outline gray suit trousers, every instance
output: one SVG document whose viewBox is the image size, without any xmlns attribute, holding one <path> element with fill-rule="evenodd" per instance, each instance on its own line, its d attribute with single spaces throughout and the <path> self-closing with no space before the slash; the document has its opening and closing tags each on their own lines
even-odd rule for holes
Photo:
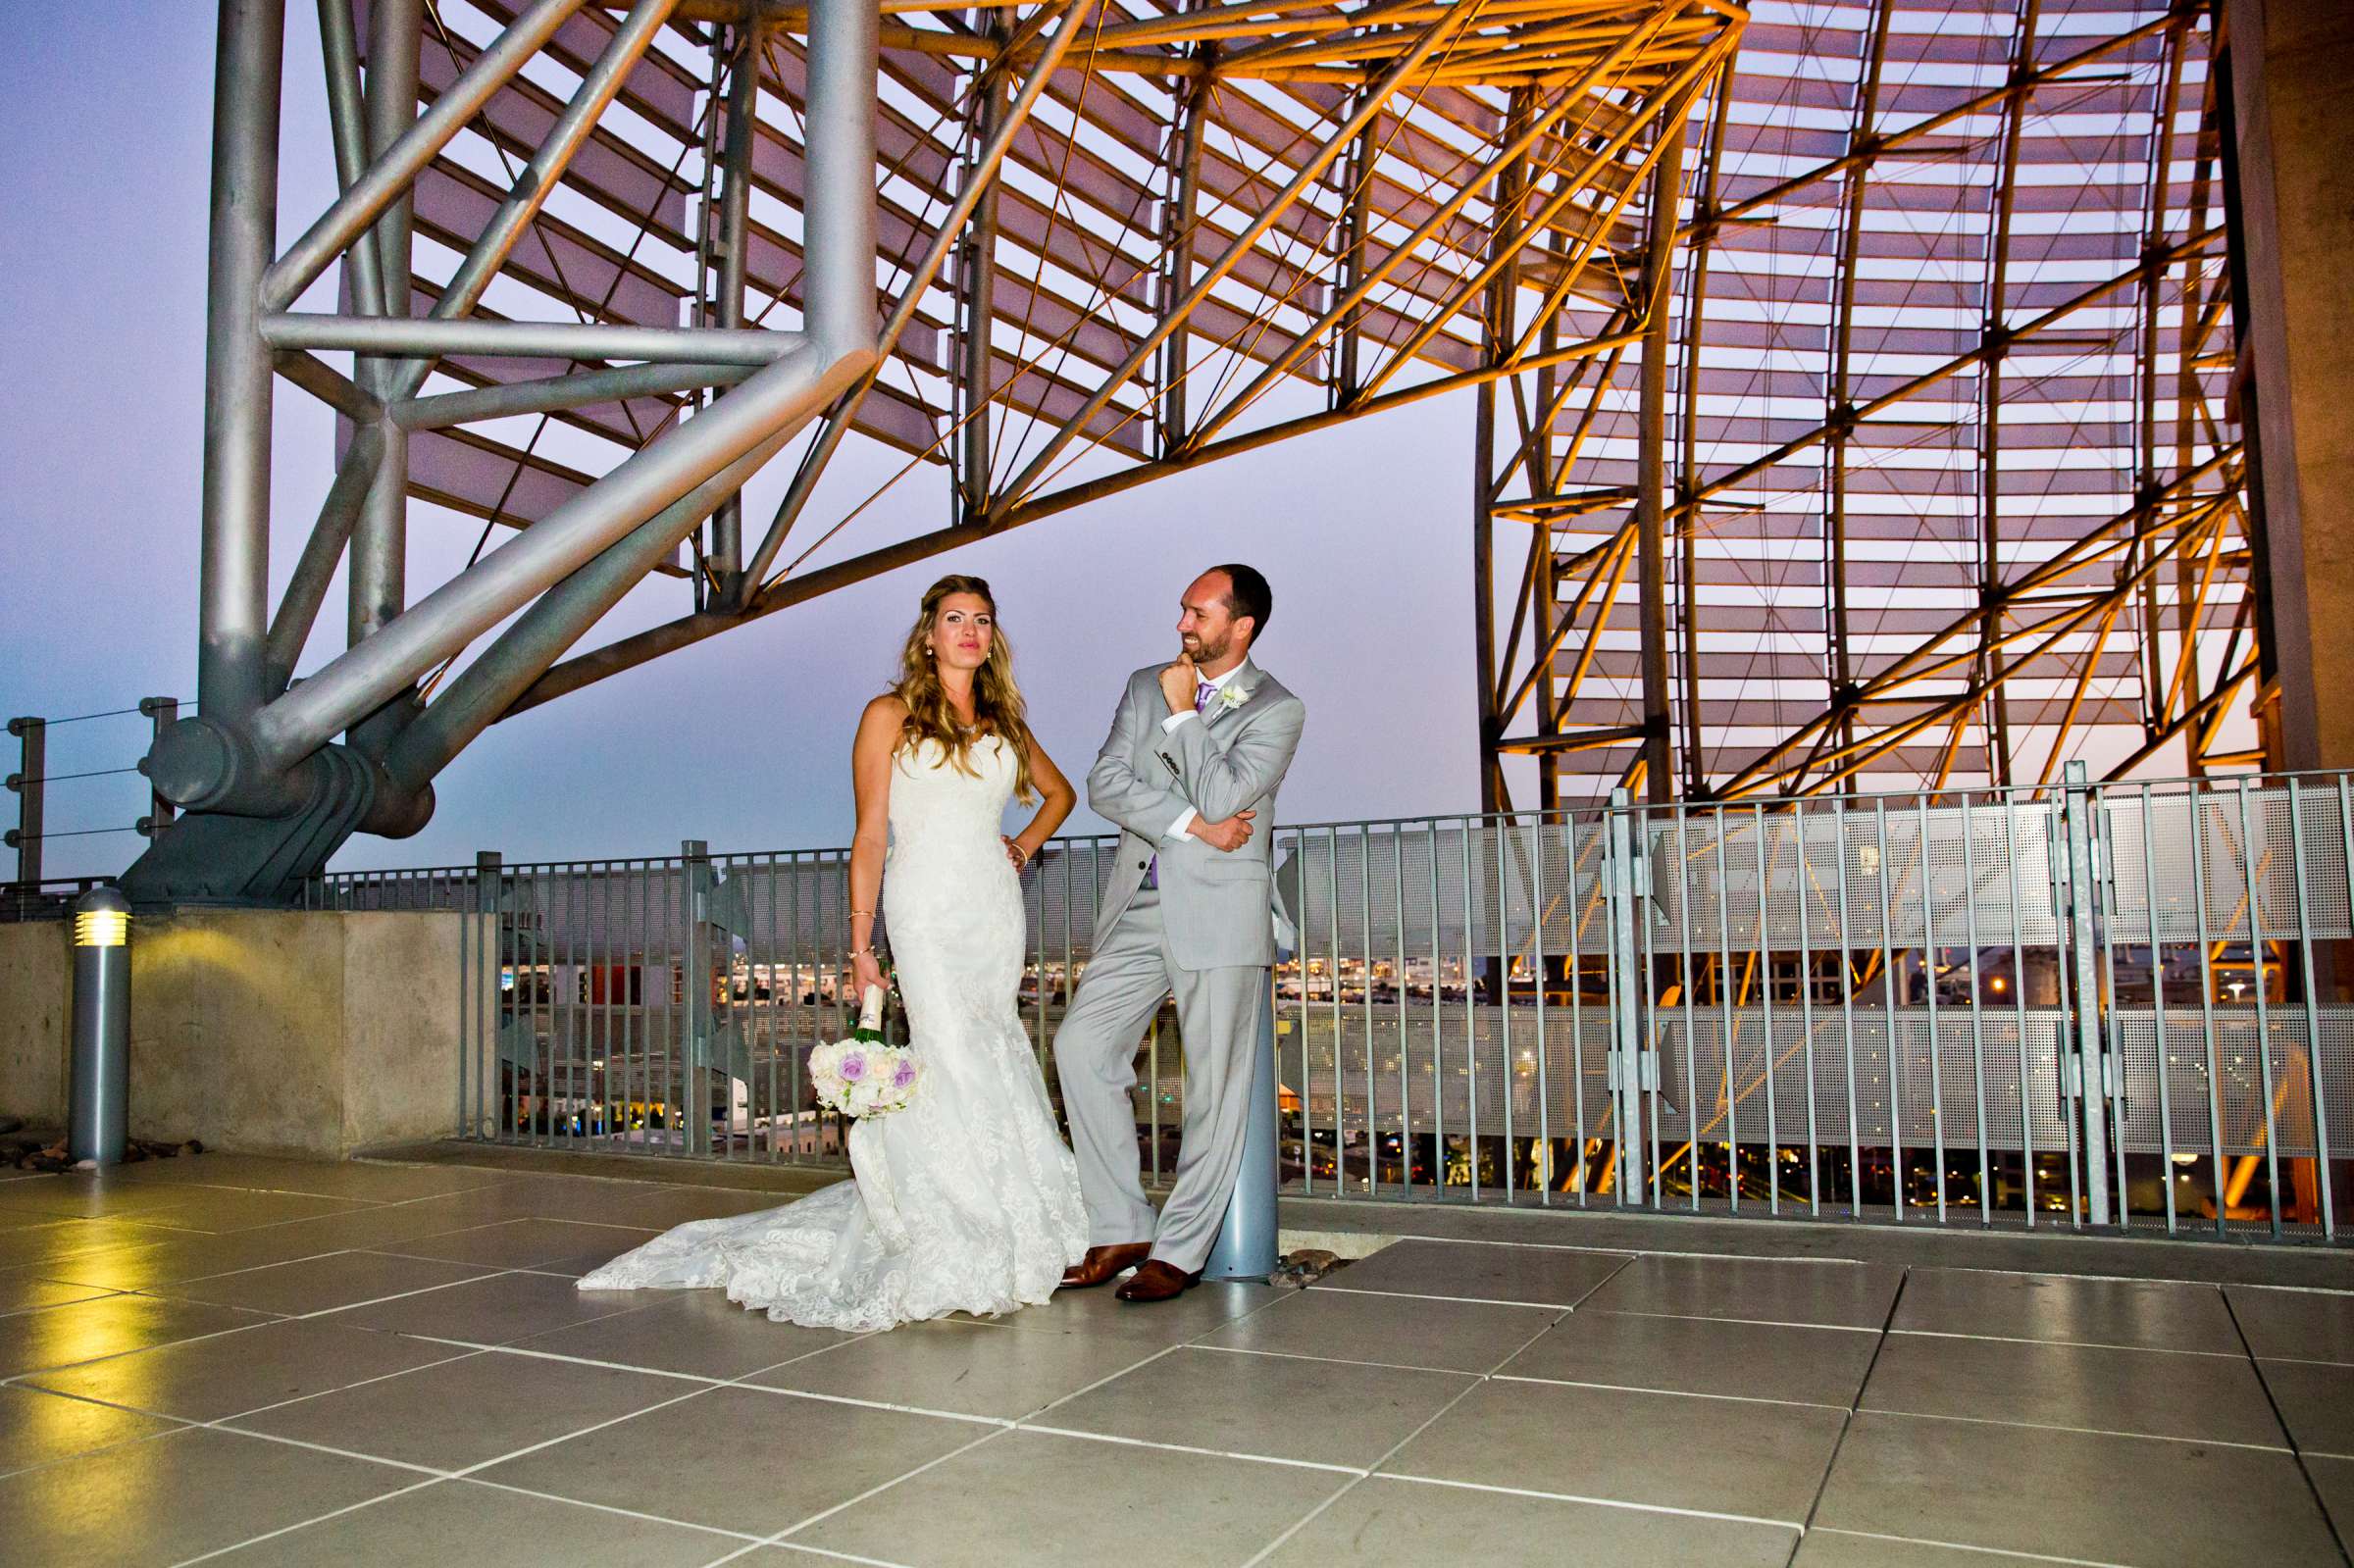
<svg viewBox="0 0 2354 1568">
<path fill-rule="evenodd" d="M 1091 1246 L 1152 1240 L 1152 1256 L 1190 1273 L 1202 1268 L 1214 1242 L 1240 1170 L 1252 1088 L 1253 1051 L 1259 1041 L 1258 1014 L 1267 1004 L 1268 971 L 1251 966 L 1181 971 L 1169 957 L 1157 891 L 1141 887 L 1086 967 L 1077 994 L 1055 1036 L 1054 1056 L 1089 1215 Z M 1141 1038 L 1163 998 L 1174 993 L 1184 1044 L 1184 1136 L 1173 1188 L 1157 1219 L 1143 1190 L 1134 1105 L 1135 1058 Z"/>
</svg>

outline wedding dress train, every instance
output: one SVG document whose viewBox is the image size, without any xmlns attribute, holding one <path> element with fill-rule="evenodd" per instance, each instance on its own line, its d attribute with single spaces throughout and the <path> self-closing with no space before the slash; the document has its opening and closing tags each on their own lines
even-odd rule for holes
<svg viewBox="0 0 2354 1568">
<path fill-rule="evenodd" d="M 1088 1229 L 1073 1155 L 1058 1137 L 1036 1057 L 1017 1011 L 1026 923 L 1018 880 L 998 835 L 1017 769 L 1006 742 L 989 735 L 971 747 L 971 774 L 947 764 L 941 746 L 929 741 L 894 759 L 883 907 L 912 1044 L 924 1074 L 906 1109 L 853 1124 L 849 1147 L 855 1178 L 770 1211 L 687 1223 L 607 1263 L 579 1282 L 580 1290 L 724 1288 L 730 1299 L 781 1322 L 863 1332 L 961 1311 L 990 1315 L 1048 1300 L 1065 1268 L 1085 1255 Z"/>
</svg>

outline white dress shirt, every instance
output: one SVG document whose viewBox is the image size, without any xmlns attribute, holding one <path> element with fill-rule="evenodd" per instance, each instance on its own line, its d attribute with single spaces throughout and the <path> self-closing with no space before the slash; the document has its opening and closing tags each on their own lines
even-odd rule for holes
<svg viewBox="0 0 2354 1568">
<path fill-rule="evenodd" d="M 1174 838 L 1188 836 L 1190 828 L 1196 819 L 1198 813 L 1188 806 L 1164 833 L 1164 837 Z M 1202 717 L 1198 709 L 1191 707 L 1173 714 L 1162 722 L 1163 733 L 1173 733 L 1178 726 L 1189 721 L 1197 721 Z M 1223 674 L 1215 677 L 1203 676 L 1199 678 L 1222 693 L 1227 685 L 1245 667 L 1239 663 Z"/>
</svg>

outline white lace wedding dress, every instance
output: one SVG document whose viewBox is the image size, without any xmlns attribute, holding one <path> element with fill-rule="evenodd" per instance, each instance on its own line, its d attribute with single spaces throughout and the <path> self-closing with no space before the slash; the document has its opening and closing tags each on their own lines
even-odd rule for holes
<svg viewBox="0 0 2354 1568">
<path fill-rule="evenodd" d="M 895 760 L 889 807 L 891 836 L 882 894 L 887 928 L 913 1046 L 925 1074 L 907 1109 L 854 1123 L 849 1145 L 855 1178 L 770 1211 L 684 1224 L 581 1279 L 579 1289 L 724 1288 L 730 1299 L 781 1322 L 864 1332 L 960 1311 L 993 1315 L 1049 1299 L 1064 1268 L 1084 1256 L 1088 1231 L 1074 1158 L 1057 1136 L 1040 1069 L 1017 1010 L 1026 923 L 1018 880 L 998 836 L 1016 772 L 1009 746 L 991 735 L 973 745 L 970 775 L 944 763 L 941 747 L 929 741 Z"/>
</svg>

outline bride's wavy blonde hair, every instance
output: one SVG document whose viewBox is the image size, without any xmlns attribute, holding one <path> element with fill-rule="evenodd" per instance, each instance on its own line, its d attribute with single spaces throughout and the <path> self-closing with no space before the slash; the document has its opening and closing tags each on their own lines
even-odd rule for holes
<svg viewBox="0 0 2354 1568">
<path fill-rule="evenodd" d="M 918 616 L 902 646 L 899 678 L 892 689 L 909 709 L 896 750 L 910 750 L 927 739 L 939 742 L 948 762 L 966 775 L 978 776 L 970 761 L 971 743 L 983 733 L 997 733 L 1012 750 L 1016 767 L 1016 796 L 1026 804 L 1037 798 L 1028 759 L 1034 739 L 1026 721 L 1026 706 L 1012 674 L 1012 658 L 989 584 L 978 577 L 951 575 L 937 581 L 924 594 Z M 990 650 L 974 681 L 975 727 L 967 731 L 950 705 L 931 647 L 944 601 L 956 593 L 982 598 L 993 620 Z"/>
</svg>

